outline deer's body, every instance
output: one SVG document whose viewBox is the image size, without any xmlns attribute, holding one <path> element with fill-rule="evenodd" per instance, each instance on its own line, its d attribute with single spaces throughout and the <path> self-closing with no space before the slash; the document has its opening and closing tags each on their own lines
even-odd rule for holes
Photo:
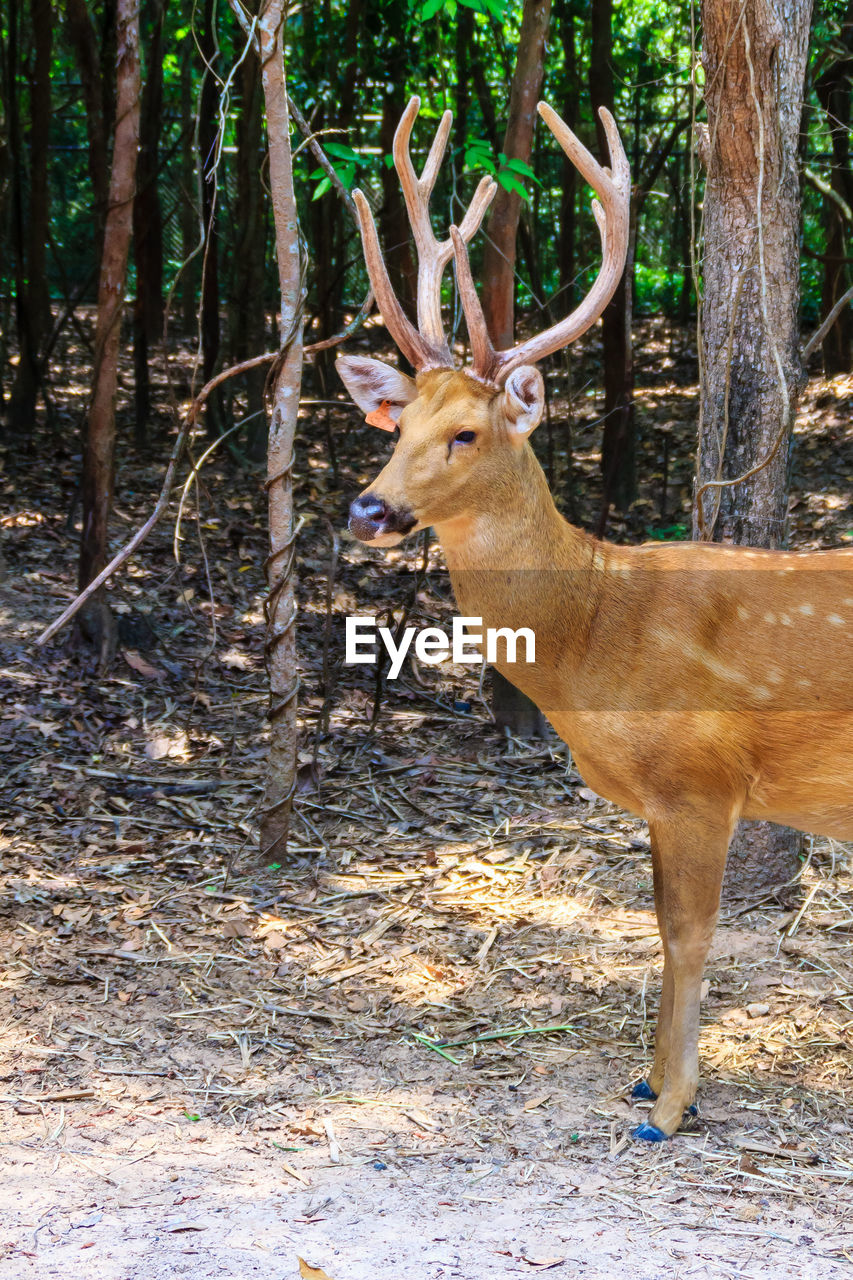
<svg viewBox="0 0 853 1280">
<path fill-rule="evenodd" d="M 468 521 L 436 526 L 461 614 L 483 618 L 484 627 L 531 627 L 536 634 L 536 664 L 496 662 L 498 669 L 538 704 L 569 747 L 584 781 L 601 795 L 649 821 L 672 810 L 674 794 L 716 796 L 738 817 L 768 820 L 845 840 L 853 837 L 853 550 L 782 552 L 686 542 L 625 547 L 599 541 L 568 524 L 556 510 L 541 469 L 528 444 L 519 460 L 516 493 L 504 487 L 495 510 L 483 509 Z"/>
<path fill-rule="evenodd" d="M 544 412 L 544 388 L 533 361 L 571 340 L 599 315 L 620 279 L 627 243 L 628 169 L 612 119 L 605 113 L 613 170 L 601 169 L 554 113 L 539 107 L 561 144 L 602 199 L 597 213 L 605 260 L 590 294 L 566 320 L 508 352 L 495 352 L 486 334 L 464 250 L 490 198 L 482 184 L 465 220 L 442 246 L 432 237 L 426 205 L 449 128 L 445 115 L 420 180 L 415 177 L 406 149 L 418 102 L 412 100 L 395 138 L 395 157 L 421 258 L 420 278 L 430 289 L 418 299 L 419 327 L 415 330 L 393 296 L 364 197 L 356 194 L 369 273 L 386 323 L 419 372 L 416 382 L 378 361 L 342 356 L 337 365 L 353 397 L 376 424 L 400 431 L 388 465 L 350 508 L 350 528 L 363 542 L 388 547 L 417 529 L 434 526 L 445 554 L 460 612 L 494 628 L 532 628 L 537 639 L 535 664 L 497 662 L 498 669 L 535 701 L 570 747 L 581 775 L 595 791 L 648 820 L 656 907 L 665 959 L 653 1068 L 634 1096 L 656 1099 L 648 1121 L 634 1134 L 655 1142 L 674 1134 L 697 1088 L 700 995 L 703 969 L 715 924 L 728 845 L 739 817 L 767 819 L 842 839 L 853 839 L 853 549 L 797 554 L 691 542 L 616 548 L 582 533 L 560 517 L 527 439 Z M 455 370 L 441 327 L 439 274 L 453 252 L 473 353 L 471 370 Z"/>
</svg>

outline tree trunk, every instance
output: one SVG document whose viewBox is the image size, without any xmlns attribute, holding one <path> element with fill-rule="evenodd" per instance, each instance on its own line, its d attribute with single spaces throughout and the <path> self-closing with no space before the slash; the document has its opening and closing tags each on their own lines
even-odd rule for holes
<svg viewBox="0 0 853 1280">
<path fill-rule="evenodd" d="M 269 147 L 269 172 L 281 293 L 281 341 L 287 352 L 276 377 L 268 447 L 268 475 L 270 555 L 267 561 L 268 588 L 266 653 L 270 685 L 270 743 L 260 844 L 263 862 L 285 855 L 295 780 L 297 735 L 296 612 L 292 572 L 294 536 L 293 520 L 292 461 L 302 373 L 302 308 L 299 236 L 293 180 L 285 74 L 283 37 L 284 17 L 283 0 L 266 0 L 259 25 L 260 51 Z"/>
<path fill-rule="evenodd" d="M 489 334 L 496 349 L 505 348 L 512 344 L 514 336 L 514 275 L 521 196 L 499 185 L 488 220 L 483 262 L 483 309 Z M 525 0 L 515 68 L 510 93 L 507 124 L 502 149 L 507 158 L 529 163 L 536 117 L 536 106 L 542 86 L 545 45 L 550 15 L 550 0 Z"/>
<path fill-rule="evenodd" d="M 264 204 L 261 174 L 264 159 L 262 149 L 263 121 L 263 95 L 259 65 L 255 58 L 245 58 L 239 73 L 240 98 L 237 122 L 237 185 L 236 224 L 239 234 L 236 250 L 236 261 L 241 265 L 235 280 L 235 300 L 233 313 L 235 326 L 234 358 L 238 363 L 258 353 L 263 349 L 265 332 L 264 290 L 265 242 Z M 263 392 L 267 370 L 257 369 L 246 374 L 248 414 L 254 415 L 248 426 L 247 449 L 249 457 L 255 461 L 262 461 L 267 453 L 266 425 L 263 414 Z"/>
<path fill-rule="evenodd" d="M 50 298 L 46 272 L 46 253 L 49 219 L 48 154 L 51 113 L 50 73 L 52 45 L 53 16 L 50 0 L 30 0 L 30 18 L 33 41 L 33 55 L 29 69 L 30 126 L 27 147 L 29 158 L 29 198 L 25 217 L 19 190 L 16 197 L 18 203 L 17 248 L 20 266 L 16 286 L 16 310 L 18 323 L 19 361 L 11 396 L 11 418 L 17 429 L 31 429 L 35 411 L 37 389 L 41 379 L 40 366 L 41 350 L 51 326 Z M 16 118 L 14 145 L 17 150 L 14 181 L 19 184 L 23 176 L 19 124 Z M 16 5 L 10 13 L 10 22 L 18 23 Z M 15 83 L 11 82 L 11 93 L 17 93 Z"/>
<path fill-rule="evenodd" d="M 694 534 L 712 537 L 718 541 L 777 548 L 785 543 L 791 430 L 802 374 L 799 356 L 799 243 L 800 209 L 797 151 L 811 9 L 810 0 L 766 0 L 744 7 L 739 0 L 703 0 L 702 16 L 709 139 L 706 162 L 701 414 L 696 483 L 739 477 L 761 463 L 760 469 L 746 481 L 696 494 L 703 510 L 694 512 Z M 798 833 L 773 831 L 768 824 L 748 824 L 753 830 L 732 842 L 728 886 L 747 896 L 787 881 L 796 871 L 801 839 Z"/>
<path fill-rule="evenodd" d="M 624 512 L 636 496 L 636 451 L 634 405 L 634 377 L 631 326 L 633 301 L 633 247 L 636 237 L 632 234 L 623 278 L 602 316 L 602 331 L 605 408 L 602 449 L 603 498 L 602 509 L 602 526 L 611 503 Z M 612 61 L 612 0 L 592 0 L 592 36 L 589 77 L 591 101 L 595 113 L 599 150 L 606 164 L 608 155 L 605 134 L 597 111 L 602 106 L 614 111 L 614 75 Z"/>
<path fill-rule="evenodd" d="M 411 232 L 396 170 L 382 165 L 382 187 L 383 197 L 378 219 L 385 251 L 385 261 L 393 288 L 404 309 L 411 319 L 415 318 L 417 291 L 417 270 L 411 244 Z M 390 80 L 382 100 L 382 117 L 380 129 L 380 147 L 383 155 L 391 155 L 394 134 L 406 104 L 405 83 Z"/>
<path fill-rule="evenodd" d="M 199 50 L 205 64 L 199 106 L 198 130 L 199 148 L 198 162 L 201 178 L 202 212 L 205 240 L 203 252 L 201 313 L 202 382 L 207 383 L 217 372 L 220 348 L 219 281 L 219 255 L 216 228 L 216 174 L 214 170 L 218 122 L 218 88 L 213 69 L 218 59 L 215 25 L 215 0 L 204 0 L 202 25 L 198 36 Z M 221 435 L 223 428 L 222 398 L 217 388 L 208 399 L 206 406 L 206 432 L 214 440 Z"/>
<path fill-rule="evenodd" d="M 832 146 L 831 190 L 836 198 L 824 196 L 824 213 L 826 225 L 826 253 L 822 300 L 823 315 L 827 315 L 848 287 L 847 246 L 853 200 L 853 174 L 850 167 L 851 81 L 853 74 L 853 56 L 834 60 L 816 83 L 817 94 L 824 111 Z M 846 306 L 822 343 L 825 371 L 828 376 L 850 372 L 853 361 L 853 312 Z M 841 29 L 833 42 L 853 55 L 853 8 L 851 3 L 842 21 Z"/>
<path fill-rule="evenodd" d="M 104 117 L 103 89 L 101 82 L 101 68 L 96 35 L 86 0 L 65 0 L 66 29 L 73 48 L 81 83 L 85 111 L 88 146 L 88 165 L 93 196 L 95 261 L 100 263 L 103 247 L 103 231 L 107 206 L 109 177 L 107 127 Z"/>
<path fill-rule="evenodd" d="M 516 244 L 521 204 L 520 195 L 499 186 L 488 222 L 483 262 L 483 309 L 491 340 L 498 350 L 512 345 L 514 338 L 514 312 Z M 516 63 L 511 86 L 506 130 L 502 150 L 508 159 L 517 158 L 529 164 L 536 116 L 536 106 L 542 86 L 545 45 L 550 15 L 550 0 L 525 0 Z M 545 736 L 548 731 L 544 717 L 532 701 L 494 669 L 492 675 L 492 709 L 497 727 L 521 738 Z"/>
<path fill-rule="evenodd" d="M 109 517 L 113 495 L 115 436 L 115 405 L 119 344 L 128 256 L 131 234 L 139 126 L 140 77 L 138 11 L 136 0 L 118 0 L 116 32 L 116 122 L 108 205 L 99 285 L 92 398 L 87 423 L 81 491 L 83 524 L 79 565 L 79 588 L 85 587 L 102 569 L 107 561 Z M 103 593 L 99 591 L 81 612 L 81 625 L 87 636 L 100 644 L 102 665 L 108 659 L 111 640 L 110 616 Z"/>
<path fill-rule="evenodd" d="M 193 256 L 199 241 L 197 162 L 198 158 L 194 143 L 194 110 L 192 77 L 195 43 L 186 40 L 181 65 L 180 98 L 181 122 L 181 193 L 180 218 L 182 262 L 185 263 L 180 277 L 180 326 L 183 333 L 189 335 L 195 331 L 197 323 L 197 303 L 200 259 L 198 255 Z"/>
<path fill-rule="evenodd" d="M 135 415 L 134 431 L 137 447 L 143 447 L 147 440 L 150 411 L 150 385 L 148 359 L 149 347 L 161 340 L 163 325 L 163 243 L 162 214 L 158 188 L 159 144 L 161 125 L 163 88 L 163 38 L 164 0 L 147 0 L 141 10 L 146 69 L 141 101 L 140 140 L 137 167 L 137 189 L 133 213 L 133 238 L 136 273 L 136 291 L 134 319 Z"/>
<path fill-rule="evenodd" d="M 51 113 L 50 79 L 52 50 L 53 16 L 51 0 L 31 0 L 30 7 L 34 46 L 34 55 L 30 80 L 30 106 L 31 120 L 29 141 L 30 163 L 30 197 L 28 227 L 28 304 L 34 342 L 39 351 L 52 325 L 49 288 L 46 270 L 49 215 L 48 168 Z"/>
<path fill-rule="evenodd" d="M 576 252 L 575 239 L 576 220 L 575 213 L 577 182 L 577 170 L 567 156 L 563 155 L 561 166 L 561 189 L 559 243 L 558 253 L 560 294 L 559 304 L 561 313 L 566 313 L 572 309 L 575 299 Z M 579 92 L 575 7 L 577 0 L 557 0 L 557 15 L 559 35 L 563 49 L 564 65 L 560 112 L 566 123 L 574 132 L 578 128 Z"/>
</svg>

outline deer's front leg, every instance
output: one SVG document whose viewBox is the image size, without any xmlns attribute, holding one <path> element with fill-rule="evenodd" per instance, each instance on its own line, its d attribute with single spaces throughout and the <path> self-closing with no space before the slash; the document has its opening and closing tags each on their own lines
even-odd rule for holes
<svg viewBox="0 0 853 1280">
<path fill-rule="evenodd" d="M 662 1089 L 669 1050 L 669 1040 L 673 1001 L 673 967 L 669 957 L 668 946 L 666 914 L 664 909 L 663 876 L 660 856 L 656 840 L 651 839 L 651 851 L 653 871 L 654 899 L 659 930 L 663 946 L 664 964 L 661 994 L 655 1033 L 655 1051 L 654 1064 L 647 1080 L 642 1079 L 633 1087 L 631 1096 L 637 1100 L 655 1100 Z"/>
<path fill-rule="evenodd" d="M 635 1138 L 658 1142 L 676 1132 L 685 1110 L 692 1104 L 698 1084 L 698 1044 L 701 989 L 704 967 L 717 917 L 726 855 L 733 825 L 730 815 L 696 813 L 649 824 L 655 859 L 655 890 L 665 954 L 664 988 L 656 1038 L 655 1062 L 649 1082 L 650 1092 L 659 1094 L 648 1120 L 634 1131 Z"/>
</svg>

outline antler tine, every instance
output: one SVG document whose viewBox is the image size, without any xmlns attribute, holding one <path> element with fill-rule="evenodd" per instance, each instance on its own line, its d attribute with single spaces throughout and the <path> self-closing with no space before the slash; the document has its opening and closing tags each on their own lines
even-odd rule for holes
<svg viewBox="0 0 853 1280">
<path fill-rule="evenodd" d="M 394 292 L 384 261 L 373 216 L 363 192 L 355 188 L 352 194 L 358 215 L 367 272 L 385 324 L 400 350 L 416 370 L 440 364 L 435 353 L 410 322 Z"/>
<path fill-rule="evenodd" d="M 452 246 L 449 240 L 442 244 L 438 242 L 432 230 L 429 213 L 429 200 L 446 147 L 452 122 L 452 112 L 444 112 L 434 138 L 420 180 L 416 175 L 410 155 L 410 141 L 412 129 L 420 108 L 420 97 L 412 96 L 402 116 L 394 136 L 393 155 L 418 253 L 418 282 L 417 297 L 418 327 L 424 340 L 435 347 L 441 363 L 452 365 L 452 359 L 445 338 L 441 315 L 441 279 L 444 269 L 452 254 Z"/>
<path fill-rule="evenodd" d="M 482 308 L 473 279 L 465 240 L 460 229 L 454 225 L 450 228 L 455 260 L 457 287 L 466 321 L 472 353 L 472 363 L 470 371 L 475 377 L 485 381 L 492 381 L 496 370 L 498 357 L 490 340 Z"/>
<path fill-rule="evenodd" d="M 479 183 L 469 206 L 458 229 L 463 241 L 467 244 L 472 238 L 479 228 L 484 216 L 492 201 L 498 188 L 497 184 L 491 177 L 484 177 Z"/>
<path fill-rule="evenodd" d="M 566 154 L 597 195 L 592 204 L 602 243 L 602 265 L 590 292 L 570 315 L 547 330 L 506 351 L 494 353 L 488 368 L 475 364 L 473 371 L 477 376 L 502 383 L 512 370 L 525 363 L 534 363 L 575 340 L 598 319 L 614 294 L 624 271 L 629 238 L 630 168 L 615 122 L 610 112 L 602 106 L 599 111 L 607 140 L 610 157 L 610 168 L 601 166 L 553 109 L 541 101 L 537 109 Z"/>
</svg>

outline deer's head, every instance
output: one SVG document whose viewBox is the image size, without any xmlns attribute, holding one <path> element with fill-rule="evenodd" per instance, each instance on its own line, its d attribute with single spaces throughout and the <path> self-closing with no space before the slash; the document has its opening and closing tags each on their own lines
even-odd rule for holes
<svg viewBox="0 0 853 1280">
<path fill-rule="evenodd" d="M 459 227 L 451 226 L 449 239 L 439 243 L 432 231 L 428 206 L 452 123 L 451 112 L 444 113 L 420 178 L 415 175 L 408 144 L 421 101 L 413 96 L 397 128 L 393 152 L 418 253 L 417 328 L 408 320 L 390 284 L 372 214 L 362 191 L 354 191 L 367 269 L 387 329 L 418 374 L 414 380 L 376 359 L 340 356 L 336 366 L 352 397 L 376 425 L 400 432 L 392 457 L 375 481 L 350 505 L 350 529 L 362 542 L 391 546 L 411 531 L 460 519 L 501 504 L 501 494 L 544 411 L 544 384 L 534 363 L 571 342 L 594 323 L 611 298 L 623 273 L 628 244 L 629 168 L 615 123 L 604 107 L 600 112 L 610 149 L 611 168 L 602 168 L 548 104 L 539 103 L 539 112 L 565 152 L 598 196 L 592 205 L 602 242 L 603 262 L 591 291 L 567 318 L 508 350 L 494 350 L 471 275 L 467 249 L 497 189 L 493 179 L 483 178 Z M 457 286 L 467 324 L 473 360 L 467 368 L 457 369 L 442 326 L 440 281 L 451 256 L 455 263 Z"/>
</svg>

